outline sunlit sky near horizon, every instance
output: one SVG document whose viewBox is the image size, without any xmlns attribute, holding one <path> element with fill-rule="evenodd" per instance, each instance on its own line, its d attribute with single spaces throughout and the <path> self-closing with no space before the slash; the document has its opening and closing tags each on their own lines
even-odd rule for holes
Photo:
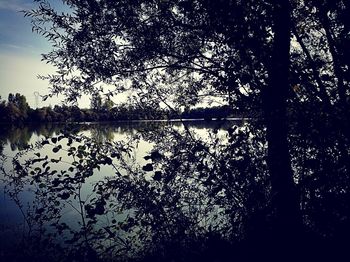
<svg viewBox="0 0 350 262">
<path fill-rule="evenodd" d="M 47 94 L 49 90 L 47 82 L 37 78 L 38 75 L 43 75 L 54 72 L 54 68 L 41 61 L 41 54 L 50 50 L 50 45 L 44 37 L 32 32 L 30 22 L 30 18 L 25 17 L 21 10 L 26 10 L 34 8 L 36 4 L 31 0 L 0 0 L 0 95 L 2 99 L 7 99 L 9 93 L 20 93 L 26 96 L 27 100 L 31 107 L 35 107 L 36 105 L 34 92 L 39 92 L 41 96 Z M 62 101 L 62 97 L 49 99 L 45 102 L 39 102 L 39 107 L 58 104 Z M 51 0 L 51 4 L 61 10 L 67 8 L 58 0 Z M 89 107 L 89 99 L 85 98 L 79 102 L 79 106 L 84 107 Z"/>
</svg>

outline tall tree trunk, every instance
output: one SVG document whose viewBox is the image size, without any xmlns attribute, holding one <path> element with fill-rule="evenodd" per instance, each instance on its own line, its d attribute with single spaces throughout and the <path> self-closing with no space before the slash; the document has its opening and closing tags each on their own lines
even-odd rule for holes
<svg viewBox="0 0 350 262">
<path fill-rule="evenodd" d="M 291 24 L 289 0 L 274 0 L 274 19 L 273 23 L 274 39 L 274 43 L 269 74 L 270 82 L 263 98 L 266 120 L 268 148 L 268 166 L 271 179 L 273 217 L 272 226 L 278 238 L 290 238 L 291 234 L 295 233 L 301 222 L 299 207 L 299 201 L 293 177 L 287 139 L 288 133 L 286 109 L 287 107 L 287 99 L 290 86 L 289 87 L 290 43 L 290 24 Z"/>
</svg>

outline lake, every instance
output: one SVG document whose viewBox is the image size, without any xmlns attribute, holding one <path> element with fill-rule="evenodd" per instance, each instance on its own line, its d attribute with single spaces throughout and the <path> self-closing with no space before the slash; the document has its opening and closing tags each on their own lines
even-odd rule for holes
<svg viewBox="0 0 350 262">
<path fill-rule="evenodd" d="M 239 235 L 248 197 L 242 191 L 242 185 L 249 183 L 251 176 L 242 177 L 238 169 L 246 169 L 251 163 L 243 158 L 250 145 L 241 146 L 242 141 L 237 141 L 236 157 L 231 157 L 232 136 L 244 131 L 250 144 L 257 142 L 248 133 L 248 122 L 244 120 L 234 121 L 197 121 L 101 123 L 27 125 L 19 127 L 0 126 L 1 160 L 0 187 L 2 194 L 0 201 L 0 223 L 1 249 L 11 252 L 17 248 L 30 248 L 32 254 L 46 252 L 45 256 L 54 255 L 60 247 L 67 251 L 62 256 L 73 256 L 78 253 L 84 257 L 96 256 L 106 258 L 117 257 L 139 258 L 159 248 L 167 250 L 170 244 L 172 250 L 181 249 L 188 239 L 200 239 L 210 232 L 219 233 L 223 238 Z M 262 174 L 254 178 L 262 181 L 264 177 L 264 163 L 261 162 Z M 263 154 L 264 149 L 263 142 L 259 142 L 262 151 L 255 150 L 255 155 Z M 235 173 L 236 181 L 232 180 Z"/>
<path fill-rule="evenodd" d="M 258 121 L 242 120 L 232 121 L 156 121 L 105 123 L 75 123 L 13 126 L 0 125 L 0 189 L 2 193 L 0 200 L 0 260 L 5 261 L 218 261 L 227 261 L 225 256 L 245 259 L 260 252 L 275 253 L 269 248 L 279 244 L 269 238 L 272 214 L 270 178 L 266 162 L 267 156 L 267 145 L 264 125 Z M 300 196 L 300 210 L 305 230 L 295 242 L 311 254 L 319 250 L 320 245 L 334 250 L 348 243 L 350 205 L 349 150 L 347 137 L 333 129 L 310 130 L 303 125 L 290 127 L 289 143 L 290 155 L 295 184 Z"/>
</svg>

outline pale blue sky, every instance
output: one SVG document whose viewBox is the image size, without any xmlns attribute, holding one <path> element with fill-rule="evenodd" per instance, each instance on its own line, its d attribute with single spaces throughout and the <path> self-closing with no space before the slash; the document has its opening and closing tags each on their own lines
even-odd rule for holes
<svg viewBox="0 0 350 262">
<path fill-rule="evenodd" d="M 0 0 L 0 95 L 3 99 L 7 98 L 9 93 L 20 93 L 26 96 L 29 103 L 32 107 L 36 106 L 34 92 L 36 91 L 43 95 L 48 93 L 48 82 L 37 79 L 37 75 L 43 75 L 54 72 L 54 68 L 41 61 L 41 53 L 47 52 L 50 48 L 48 42 L 41 36 L 31 31 L 30 18 L 25 18 L 21 10 L 27 10 L 35 7 L 35 3 L 31 0 Z M 53 105 L 59 103 L 62 98 L 48 100 L 47 102 L 41 102 L 39 106 Z M 59 0 L 51 0 L 52 5 L 62 10 L 66 9 Z M 89 99 L 84 98 L 80 103 L 81 107 L 89 107 Z"/>
</svg>

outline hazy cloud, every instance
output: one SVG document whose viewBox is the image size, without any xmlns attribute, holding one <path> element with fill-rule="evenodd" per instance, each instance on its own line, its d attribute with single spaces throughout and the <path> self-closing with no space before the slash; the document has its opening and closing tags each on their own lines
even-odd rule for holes
<svg viewBox="0 0 350 262">
<path fill-rule="evenodd" d="M 15 11 L 17 12 L 18 11 L 30 9 L 33 7 L 32 3 L 21 0 L 0 0 L 0 9 L 4 10 Z"/>
</svg>

